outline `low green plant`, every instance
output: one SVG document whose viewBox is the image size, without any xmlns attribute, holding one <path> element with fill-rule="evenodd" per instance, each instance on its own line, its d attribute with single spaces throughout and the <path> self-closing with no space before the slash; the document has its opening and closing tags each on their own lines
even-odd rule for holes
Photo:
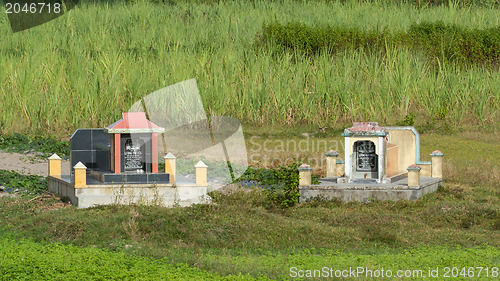
<svg viewBox="0 0 500 281">
<path fill-rule="evenodd" d="M 89 247 L 80 247 L 55 243 L 38 243 L 24 239 L 16 239 L 11 235 L 3 233 L 0 243 L 0 256 L 2 256 L 2 264 L 0 268 L 0 275 L 2 280 L 104 280 L 257 280 L 251 276 L 239 274 L 222 276 L 182 264 L 173 265 L 164 259 L 154 259 L 132 255 L 122 252 L 117 252 Z M 258 278 L 264 281 L 268 278 Z"/>
<path fill-rule="evenodd" d="M 36 194 L 43 192 L 48 190 L 47 182 L 47 178 L 35 175 L 22 175 L 14 171 L 0 170 L 0 185 L 13 190 L 17 190 L 21 192 Z"/>
<path fill-rule="evenodd" d="M 285 208 L 293 206 L 297 203 L 300 196 L 299 189 L 298 190 L 299 182 L 298 164 L 294 163 L 286 166 L 282 166 L 273 169 L 255 168 L 249 168 L 239 180 L 242 181 L 254 181 L 258 182 L 260 186 L 264 188 L 269 199 L 277 205 Z"/>
<path fill-rule="evenodd" d="M 47 157 L 56 152 L 60 157 L 68 159 L 70 152 L 70 142 L 58 140 L 54 138 L 49 137 L 35 136 L 33 137 L 25 134 L 15 133 L 10 135 L 4 135 L 0 134 L 0 150 L 19 153 L 38 153 L 37 156 L 46 158 Z"/>
<path fill-rule="evenodd" d="M 398 126 L 413 126 L 415 123 L 415 119 L 416 115 L 414 113 L 410 113 L 406 115 L 403 120 L 397 123 Z"/>
</svg>

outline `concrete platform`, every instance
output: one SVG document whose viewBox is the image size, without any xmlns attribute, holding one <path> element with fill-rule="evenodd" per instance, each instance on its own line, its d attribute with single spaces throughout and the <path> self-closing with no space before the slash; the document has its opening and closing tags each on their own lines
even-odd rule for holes
<svg viewBox="0 0 500 281">
<path fill-rule="evenodd" d="M 303 202 L 315 197 L 320 196 L 329 199 L 333 199 L 338 198 L 345 202 L 355 201 L 362 202 L 367 202 L 370 200 L 390 200 L 394 201 L 403 200 L 415 200 L 421 198 L 428 193 L 437 191 L 438 186 L 442 184 L 442 178 L 420 177 L 420 186 L 408 187 L 408 178 L 403 178 L 393 182 L 385 184 L 380 184 L 367 182 L 363 183 L 362 181 L 355 183 L 337 183 L 338 178 L 327 178 L 321 179 L 319 185 L 299 186 L 300 196 L 299 202 Z"/>
<path fill-rule="evenodd" d="M 166 184 L 158 183 L 159 184 L 147 183 L 143 184 L 135 183 L 115 184 L 103 183 L 87 176 L 87 186 L 82 188 L 75 188 L 72 177 L 68 175 L 64 175 L 60 178 L 49 176 L 48 179 L 49 191 L 59 196 L 68 198 L 72 203 L 80 208 L 86 208 L 100 205 L 119 204 L 135 204 L 158 205 L 166 207 L 179 206 L 189 206 L 193 204 L 204 203 L 208 203 L 212 200 L 208 195 L 208 186 L 197 186 L 194 180 L 178 175 L 175 184 L 170 183 Z"/>
</svg>

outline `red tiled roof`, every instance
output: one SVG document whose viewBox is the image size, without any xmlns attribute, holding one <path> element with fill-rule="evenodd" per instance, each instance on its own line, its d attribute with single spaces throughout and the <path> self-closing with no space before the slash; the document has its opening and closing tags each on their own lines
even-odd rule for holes
<svg viewBox="0 0 500 281">
<path fill-rule="evenodd" d="M 146 116 L 144 112 L 127 112 L 122 114 L 122 118 L 116 122 L 106 127 L 108 133 L 163 133 L 165 129 L 158 126 L 150 121 L 146 119 Z"/>
</svg>

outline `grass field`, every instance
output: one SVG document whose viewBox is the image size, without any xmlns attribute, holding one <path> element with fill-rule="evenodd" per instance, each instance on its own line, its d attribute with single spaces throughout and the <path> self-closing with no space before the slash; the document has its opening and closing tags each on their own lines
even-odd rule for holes
<svg viewBox="0 0 500 281">
<path fill-rule="evenodd" d="M 68 153 L 68 143 L 48 138 L 67 139 L 76 128 L 103 127 L 115 122 L 133 103 L 151 92 L 184 80 L 196 78 L 207 114 L 231 116 L 240 119 L 244 127 L 251 166 L 273 167 L 297 160 L 315 165 L 317 175 L 324 173 L 318 160 L 328 149 L 343 150 L 341 131 L 356 121 L 377 121 L 382 125 L 414 125 L 421 134 L 422 160 L 429 160 L 429 153 L 437 148 L 444 152 L 444 187 L 416 201 L 352 203 L 316 200 L 285 208 L 272 201 L 263 189 L 245 189 L 227 194 L 213 192 L 213 203 L 185 208 L 163 208 L 151 206 L 105 206 L 82 210 L 44 193 L 46 179 L 0 171 L 0 185 L 30 191 L 13 198 L 0 197 L 0 279 L 61 279 L 75 278 L 131 280 L 216 280 L 289 279 L 292 267 L 308 269 L 363 267 L 372 270 L 424 270 L 439 268 L 441 281 L 446 267 L 457 267 L 463 281 L 471 266 L 477 278 L 478 267 L 489 268 L 478 279 L 493 280 L 500 266 L 499 106 L 500 76 L 498 65 L 460 64 L 452 59 L 430 58 L 427 54 L 402 45 L 389 46 L 378 52 L 368 52 L 361 48 L 309 55 L 287 50 L 283 52 L 273 43 L 258 44 L 264 25 L 274 22 L 284 24 L 298 22 L 310 27 L 324 26 L 356 28 L 362 33 L 381 32 L 396 34 L 407 31 L 413 24 L 441 22 L 461 28 L 484 30 L 500 26 L 498 1 L 451 1 L 443 5 L 411 4 L 388 1 L 192 1 L 130 1 L 100 3 L 83 1 L 67 14 L 45 25 L 13 34 L 1 7 L 0 23 L 0 149 Z M 276 149 L 288 140 L 295 142 L 307 141 L 308 150 Z M 392 276 L 381 280 L 412 279 Z M 362 276 L 351 280 L 367 280 Z"/>
<path fill-rule="evenodd" d="M 0 268 L 1 280 L 65 280 L 69 279 L 86 280 L 256 280 L 250 276 L 221 276 L 213 274 L 182 264 L 174 266 L 163 260 L 155 260 L 128 255 L 127 253 L 115 253 L 108 251 L 89 247 L 85 248 L 59 244 L 42 244 L 23 239 L 16 239 L 12 237 L 1 237 L 0 242 L 0 253 L 4 261 Z"/>
<path fill-rule="evenodd" d="M 213 193 L 214 203 L 186 208 L 166 208 L 142 206 L 110 206 L 80 210 L 48 195 L 28 194 L 18 198 L 3 198 L 0 205 L 0 230 L 17 238 L 9 240 L 14 253 L 27 246 L 19 237 L 29 238 L 34 244 L 27 253 L 49 250 L 56 247 L 55 255 L 66 250 L 65 246 L 50 246 L 55 243 L 103 249 L 108 251 L 83 254 L 86 250 L 70 247 L 76 253 L 69 261 L 79 261 L 78 255 L 90 256 L 103 253 L 113 270 L 120 270 L 115 261 L 154 259 L 151 266 L 157 266 L 166 274 L 175 267 L 167 264 L 185 264 L 205 271 L 192 271 L 203 277 L 209 272 L 218 276 L 248 274 L 254 278 L 266 276 L 273 279 L 286 280 L 292 273 L 289 268 L 308 269 L 362 267 L 373 269 L 405 270 L 452 267 L 465 268 L 481 266 L 490 268 L 500 266 L 500 199 L 498 179 L 500 163 L 494 152 L 500 151 L 496 134 L 463 132 L 450 135 L 422 134 L 422 154 L 427 155 L 438 146 L 445 153 L 444 172 L 445 185 L 436 192 L 416 201 L 353 203 L 329 202 L 320 200 L 300 204 L 284 209 L 272 202 L 261 189 L 246 189 L 229 194 Z M 0 181 L 0 185 L 8 186 L 12 184 L 34 191 L 40 191 L 39 181 L 26 177 L 16 180 L 6 174 Z M 53 266 L 48 258 L 41 257 L 31 263 L 44 270 Z M 25 264 L 8 263 L 12 270 L 24 271 Z M 306 159 L 323 153 L 305 151 L 301 156 Z M 139 268 L 131 268 L 123 274 L 139 274 Z M 294 152 L 288 151 L 273 156 L 280 159 Z M 267 137 L 276 143 L 284 139 Z M 65 273 L 66 267 L 54 267 Z M 250 149 L 260 143 L 256 139 Z M 84 266 L 84 273 L 92 270 Z M 469 157 L 472 151 L 476 157 Z"/>
<path fill-rule="evenodd" d="M 485 246 L 472 249 L 436 247 L 423 247 L 406 250 L 400 253 L 392 253 L 388 251 L 381 251 L 377 254 L 370 253 L 356 254 L 333 250 L 320 252 L 314 255 L 311 251 L 292 251 L 290 255 L 277 254 L 237 255 L 220 255 L 208 254 L 203 256 L 204 261 L 214 264 L 221 263 L 230 264 L 234 270 L 242 269 L 246 271 L 251 267 L 258 277 L 243 274 L 222 276 L 188 266 L 184 264 L 171 265 L 164 259 L 151 259 L 133 255 L 128 251 L 116 252 L 88 247 L 79 247 L 57 243 L 37 243 L 30 240 L 9 238 L 0 238 L 0 252 L 4 260 L 0 268 L 3 280 L 65 280 L 69 278 L 95 280 L 271 280 L 258 271 L 265 268 L 288 273 L 294 277 L 307 275 L 306 269 L 319 271 L 309 275 L 316 277 L 334 276 L 329 270 L 343 270 L 358 265 L 356 272 L 362 268 L 366 273 L 359 273 L 359 277 L 351 280 L 367 280 L 366 276 L 377 276 L 381 271 L 394 278 L 380 278 L 384 280 L 394 280 L 399 273 L 407 279 L 420 279 L 424 276 L 430 276 L 431 270 L 443 276 L 447 273 L 449 277 L 460 277 L 453 280 L 467 280 L 468 276 L 479 276 L 485 279 L 498 277 L 498 253 L 493 247 Z M 445 270 L 450 263 L 459 268 L 466 268 L 464 272 Z M 278 277 L 286 281 L 286 273 Z M 481 271 L 475 265 L 481 264 Z M 373 273 L 367 273 L 369 269 Z"/>
<path fill-rule="evenodd" d="M 39 27 L 13 34 L 5 17 L 0 17 L 0 63 L 2 67 L 0 71 L 0 133 L 24 132 L 32 134 L 68 137 L 76 128 L 107 126 L 113 122 L 138 99 L 156 90 L 187 79 L 196 78 L 207 113 L 232 116 L 251 126 L 277 126 L 291 127 L 302 125 L 319 128 L 340 128 L 356 120 L 376 120 L 383 124 L 395 124 L 414 114 L 416 124 L 443 124 L 448 127 L 483 126 L 498 128 L 500 81 L 499 68 L 487 69 L 477 66 L 464 67 L 445 61 L 434 66 L 425 55 L 401 47 L 389 48 L 381 54 L 368 54 L 360 50 L 340 52 L 334 56 L 320 55 L 309 57 L 287 53 L 275 55 L 272 47 L 259 49 L 254 46 L 263 25 L 275 21 L 286 23 L 296 21 L 313 26 L 323 24 L 397 33 L 416 23 L 441 21 L 461 27 L 484 29 L 499 26 L 500 17 L 497 6 L 476 6 L 461 8 L 455 5 L 445 5 L 420 8 L 416 6 L 375 1 L 367 3 L 356 1 L 339 2 L 307 1 L 238 1 L 216 4 L 197 4 L 187 1 L 172 5 L 156 4 L 145 1 L 127 5 L 120 1 L 109 4 L 95 4 L 82 1 L 70 13 Z"/>
</svg>

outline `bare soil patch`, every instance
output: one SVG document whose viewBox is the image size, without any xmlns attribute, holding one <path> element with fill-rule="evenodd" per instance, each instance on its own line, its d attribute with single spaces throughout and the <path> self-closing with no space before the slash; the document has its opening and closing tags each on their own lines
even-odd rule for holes
<svg viewBox="0 0 500 281">
<path fill-rule="evenodd" d="M 42 160 L 34 158 L 35 154 L 26 154 L 12 153 L 4 152 L 0 151 L 0 170 L 5 170 L 14 171 L 26 175 L 31 175 L 48 176 L 48 160 Z M 62 174 L 69 174 L 70 172 L 69 161 L 62 160 Z"/>
</svg>

